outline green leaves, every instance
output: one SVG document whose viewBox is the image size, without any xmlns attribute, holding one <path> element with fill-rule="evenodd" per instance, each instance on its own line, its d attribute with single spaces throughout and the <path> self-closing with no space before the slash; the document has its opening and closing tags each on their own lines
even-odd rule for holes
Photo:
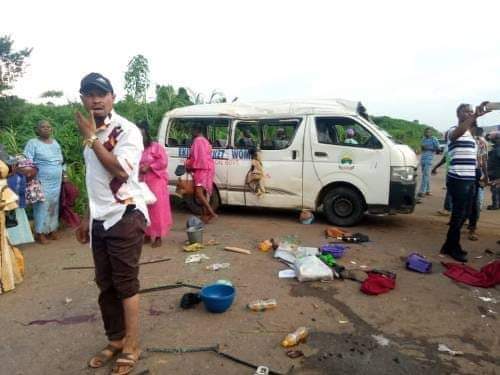
<svg viewBox="0 0 500 375">
<path fill-rule="evenodd" d="M 0 36 L 0 96 L 4 90 L 11 88 L 11 85 L 15 80 L 23 75 L 26 65 L 26 60 L 30 55 L 32 51 L 32 48 L 27 48 L 17 51 L 11 51 L 14 43 L 10 36 Z"/>
<path fill-rule="evenodd" d="M 429 125 L 421 124 L 417 121 L 413 121 L 413 122 L 400 119 L 397 119 L 386 116 L 381 116 L 379 117 L 373 117 L 373 121 L 380 127 L 388 132 L 395 140 L 408 145 L 416 151 L 420 152 L 421 141 L 423 137 L 425 129 L 429 127 Z M 433 130 L 433 135 L 439 138 L 441 133 L 431 127 Z"/>
</svg>

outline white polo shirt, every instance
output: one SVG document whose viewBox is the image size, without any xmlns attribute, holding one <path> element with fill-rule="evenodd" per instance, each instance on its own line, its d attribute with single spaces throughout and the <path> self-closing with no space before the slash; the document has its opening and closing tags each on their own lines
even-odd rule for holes
<svg viewBox="0 0 500 375">
<path fill-rule="evenodd" d="M 90 220 L 100 220 L 104 221 L 103 225 L 106 230 L 121 220 L 128 204 L 135 204 L 149 222 L 148 212 L 139 183 L 139 165 L 143 150 L 143 139 L 140 130 L 131 122 L 112 111 L 105 122 L 105 126 L 97 130 L 96 135 L 101 143 L 116 156 L 123 169 L 128 175 L 128 180 L 122 181 L 113 177 L 103 166 L 92 149 L 86 146 L 84 150 L 84 156 L 86 167 L 86 184 L 89 201 Z"/>
</svg>

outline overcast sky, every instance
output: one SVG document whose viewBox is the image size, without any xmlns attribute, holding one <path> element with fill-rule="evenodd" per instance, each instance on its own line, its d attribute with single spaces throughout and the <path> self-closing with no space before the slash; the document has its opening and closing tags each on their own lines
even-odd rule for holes
<svg viewBox="0 0 500 375">
<path fill-rule="evenodd" d="M 16 83 L 14 93 L 29 100 L 37 100 L 41 93 L 50 89 L 63 90 L 67 98 L 77 99 L 80 77 L 91 71 L 101 72 L 111 79 L 119 96 L 123 96 L 123 77 L 129 58 L 140 53 L 149 58 L 152 83 L 187 87 L 207 95 L 214 89 L 224 92 L 229 99 L 238 96 L 241 101 L 271 99 L 338 97 L 362 101 L 370 113 L 420 121 L 444 130 L 455 122 L 455 107 L 462 102 L 478 103 L 483 100 L 500 101 L 500 1 L 384 1 L 277 1 L 243 0 L 221 1 L 102 1 L 54 1 L 16 0 L 1 5 L 0 34 L 10 34 L 15 41 L 15 48 L 34 47 L 26 75 Z M 500 111 L 481 119 L 480 125 L 500 124 Z"/>
</svg>

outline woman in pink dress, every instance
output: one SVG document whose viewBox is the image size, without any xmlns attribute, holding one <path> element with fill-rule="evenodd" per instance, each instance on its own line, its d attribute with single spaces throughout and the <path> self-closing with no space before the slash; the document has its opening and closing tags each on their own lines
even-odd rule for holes
<svg viewBox="0 0 500 375">
<path fill-rule="evenodd" d="M 194 182 L 195 197 L 202 205 L 202 219 L 206 224 L 217 217 L 216 213 L 213 210 L 209 203 L 210 197 L 213 191 L 213 185 L 215 174 L 215 164 L 212 158 L 212 148 L 208 140 L 203 136 L 201 127 L 193 127 L 193 142 L 190 150 L 190 154 L 185 164 L 187 171 L 192 173 Z"/>
<path fill-rule="evenodd" d="M 169 234 L 172 224 L 172 218 L 168 188 L 168 174 L 167 172 L 168 158 L 165 148 L 158 143 L 152 141 L 149 132 L 149 126 L 147 122 L 143 120 L 138 126 L 141 130 L 143 136 L 144 148 L 140 164 L 140 181 L 145 182 L 153 194 L 156 196 L 157 200 L 154 204 L 148 206 L 148 210 L 150 218 L 151 224 L 146 230 L 146 241 L 151 241 L 153 247 L 159 247 L 162 243 L 162 238 Z"/>
</svg>

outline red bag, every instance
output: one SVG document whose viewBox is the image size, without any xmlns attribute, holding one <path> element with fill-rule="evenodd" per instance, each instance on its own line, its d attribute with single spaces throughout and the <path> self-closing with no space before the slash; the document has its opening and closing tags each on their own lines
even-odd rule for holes
<svg viewBox="0 0 500 375">
<path fill-rule="evenodd" d="M 363 282 L 361 286 L 361 291 L 366 294 L 371 295 L 376 295 L 388 292 L 395 288 L 396 282 L 395 284 L 396 275 L 391 273 L 384 273 L 376 272 L 370 271 L 372 272 L 367 272 L 368 276 Z"/>
</svg>

